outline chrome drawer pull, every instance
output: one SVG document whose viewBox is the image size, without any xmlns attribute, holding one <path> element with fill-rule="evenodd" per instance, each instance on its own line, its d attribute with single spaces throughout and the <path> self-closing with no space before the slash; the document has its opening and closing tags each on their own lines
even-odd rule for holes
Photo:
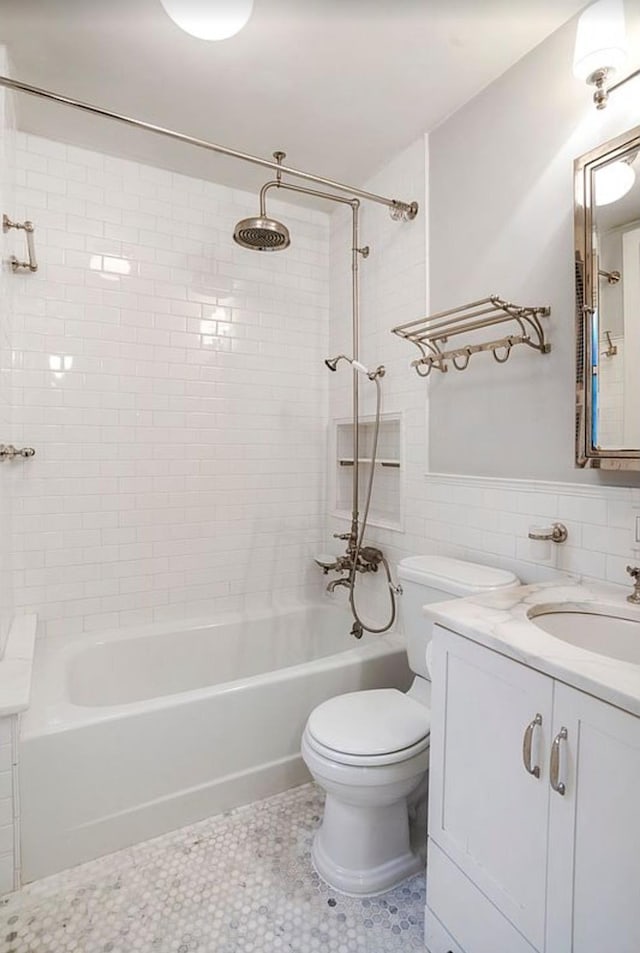
<svg viewBox="0 0 640 953">
<path fill-rule="evenodd" d="M 550 762 L 550 782 L 552 789 L 562 796 L 564 796 L 566 789 L 564 782 L 559 781 L 560 742 L 566 740 L 568 736 L 567 728 L 563 726 L 555 738 L 552 744 Z"/>
<path fill-rule="evenodd" d="M 535 728 L 542 725 L 542 716 L 538 712 L 535 717 L 529 724 L 525 730 L 523 738 L 522 754 L 524 766 L 527 772 L 536 778 L 540 778 L 540 767 L 537 765 L 531 767 L 532 741 Z"/>
</svg>

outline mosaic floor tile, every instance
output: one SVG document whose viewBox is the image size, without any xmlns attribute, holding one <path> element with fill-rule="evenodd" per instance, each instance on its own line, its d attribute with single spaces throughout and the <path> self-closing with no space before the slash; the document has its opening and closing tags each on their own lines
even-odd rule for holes
<svg viewBox="0 0 640 953">
<path fill-rule="evenodd" d="M 397 953 L 423 949 L 424 876 L 417 876 L 385 894 L 371 899 L 352 899 L 336 893 L 322 882 L 311 866 L 310 846 L 322 812 L 323 796 L 313 785 L 307 785 L 266 800 L 210 819 L 34 883 L 0 900 L 0 953 L 256 953 Z"/>
</svg>

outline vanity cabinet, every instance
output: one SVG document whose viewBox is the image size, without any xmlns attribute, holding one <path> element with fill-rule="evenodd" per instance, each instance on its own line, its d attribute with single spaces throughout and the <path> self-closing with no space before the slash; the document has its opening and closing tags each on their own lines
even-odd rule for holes
<svg viewBox="0 0 640 953">
<path fill-rule="evenodd" d="M 639 953 L 640 944 L 640 719 L 436 625 L 434 631 L 426 933 L 429 953 L 498 953 L 604 953 Z"/>
</svg>

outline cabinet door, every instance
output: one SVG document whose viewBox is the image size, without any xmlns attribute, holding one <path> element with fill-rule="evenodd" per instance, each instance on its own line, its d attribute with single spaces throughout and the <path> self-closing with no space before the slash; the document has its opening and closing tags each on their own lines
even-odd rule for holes
<svg viewBox="0 0 640 953">
<path fill-rule="evenodd" d="M 434 629 L 431 749 L 430 756 L 429 835 L 437 844 L 537 949 L 544 949 L 547 834 L 550 789 L 548 781 L 549 744 L 553 695 L 553 680 L 436 625 Z M 523 759 L 523 737 L 527 726 L 539 715 L 542 723 L 533 730 L 531 763 L 540 767 L 539 778 L 527 772 Z"/>
<path fill-rule="evenodd" d="M 546 953 L 638 953 L 640 949 L 640 719 L 579 691 L 558 683 L 555 690 L 554 737 L 565 727 L 568 737 L 560 742 L 559 781 L 565 785 L 564 796 L 552 791 L 550 810 L 548 925 Z"/>
</svg>

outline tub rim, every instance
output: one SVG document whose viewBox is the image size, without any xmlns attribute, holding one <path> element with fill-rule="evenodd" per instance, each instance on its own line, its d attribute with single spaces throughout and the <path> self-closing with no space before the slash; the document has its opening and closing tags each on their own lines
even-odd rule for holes
<svg viewBox="0 0 640 953">
<path fill-rule="evenodd" d="M 226 613 L 214 620 L 208 619 L 187 620 L 183 623 L 161 622 L 88 633 L 77 633 L 38 639 L 34 664 L 34 682 L 30 708 L 22 715 L 21 738 L 26 739 L 87 727 L 173 707 L 196 703 L 213 695 L 222 695 L 245 690 L 252 685 L 261 685 L 302 676 L 304 671 L 333 670 L 366 658 L 376 658 L 406 648 L 405 638 L 398 632 L 370 636 L 357 644 L 346 644 L 343 650 L 311 660 L 269 671 L 170 694 L 108 706 L 93 706 L 79 705 L 71 701 L 67 687 L 67 668 L 71 660 L 89 648 L 107 643 L 170 634 L 181 634 L 202 629 L 218 629 L 228 625 L 250 621 L 255 622 L 295 614 L 303 615 L 311 611 L 334 614 L 346 622 L 349 618 L 343 607 L 318 603 L 278 608 L 258 612 Z"/>
</svg>

